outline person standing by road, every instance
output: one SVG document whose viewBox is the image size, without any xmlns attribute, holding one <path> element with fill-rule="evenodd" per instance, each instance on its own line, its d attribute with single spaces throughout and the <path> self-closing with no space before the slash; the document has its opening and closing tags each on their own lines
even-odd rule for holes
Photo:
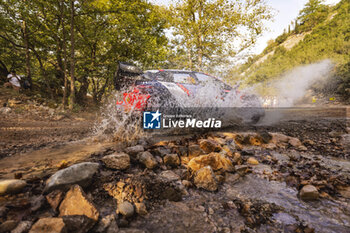
<svg viewBox="0 0 350 233">
<path fill-rule="evenodd" d="M 9 81 L 4 84 L 5 87 L 11 87 L 11 86 L 17 91 L 19 91 L 21 86 L 20 82 L 21 78 L 18 76 L 14 70 L 12 70 L 10 74 L 7 77 Z"/>
</svg>

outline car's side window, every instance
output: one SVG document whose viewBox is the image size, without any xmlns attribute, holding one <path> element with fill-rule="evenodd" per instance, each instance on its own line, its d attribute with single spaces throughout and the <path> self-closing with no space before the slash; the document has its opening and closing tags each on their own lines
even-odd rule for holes
<svg viewBox="0 0 350 233">
<path fill-rule="evenodd" d="M 215 78 L 205 74 L 201 73 L 195 73 L 196 76 L 199 82 L 203 83 L 212 81 L 216 81 Z"/>
<path fill-rule="evenodd" d="M 174 73 L 173 75 L 174 81 L 175 83 L 188 84 L 192 84 L 192 85 L 196 84 L 196 80 L 190 75 L 192 74 L 186 73 Z"/>
<path fill-rule="evenodd" d="M 172 82 L 173 80 L 172 74 L 167 72 L 159 72 L 155 75 L 155 79 L 158 81 L 163 82 Z"/>
</svg>

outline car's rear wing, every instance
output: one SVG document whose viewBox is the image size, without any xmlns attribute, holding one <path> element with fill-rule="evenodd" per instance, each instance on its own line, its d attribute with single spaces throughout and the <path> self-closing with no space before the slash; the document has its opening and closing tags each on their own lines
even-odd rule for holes
<svg viewBox="0 0 350 233">
<path fill-rule="evenodd" d="M 137 80 L 143 75 L 143 71 L 139 68 L 129 63 L 123 62 L 119 62 L 118 65 L 117 69 L 116 74 L 114 77 L 114 85 L 116 90 L 119 90 L 126 86 L 130 85 Z"/>
</svg>

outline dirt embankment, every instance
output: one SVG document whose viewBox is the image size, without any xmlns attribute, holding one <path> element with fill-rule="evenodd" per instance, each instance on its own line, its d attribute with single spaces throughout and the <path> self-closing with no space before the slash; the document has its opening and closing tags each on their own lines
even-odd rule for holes
<svg viewBox="0 0 350 233">
<path fill-rule="evenodd" d="M 57 104 L 48 102 L 40 98 L 27 96 L 23 94 L 16 94 L 12 89 L 1 88 L 0 101 L 0 158 L 2 158 L 16 154 L 23 153 L 49 146 L 59 145 L 61 143 L 78 140 L 87 137 L 91 131 L 96 114 L 92 113 L 72 113 L 57 107 Z"/>
</svg>

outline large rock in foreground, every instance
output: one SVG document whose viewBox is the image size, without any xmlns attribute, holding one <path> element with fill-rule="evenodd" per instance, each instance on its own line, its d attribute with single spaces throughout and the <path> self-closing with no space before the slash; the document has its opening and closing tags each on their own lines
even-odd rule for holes
<svg viewBox="0 0 350 233">
<path fill-rule="evenodd" d="M 194 178 L 194 184 L 195 184 L 197 188 L 202 188 L 209 191 L 215 191 L 218 189 L 218 185 L 216 180 L 215 175 L 211 167 L 210 166 L 206 166 L 197 171 Z"/>
<path fill-rule="evenodd" d="M 21 192 L 26 185 L 26 182 L 22 180 L 16 179 L 8 179 L 4 180 L 0 180 L 0 195 L 14 194 L 17 193 Z"/>
<path fill-rule="evenodd" d="M 55 189 L 60 189 L 65 190 L 69 189 L 70 185 L 77 184 L 83 187 L 85 187 L 90 184 L 91 179 L 93 175 L 98 171 L 99 165 L 98 163 L 84 162 L 82 163 L 76 164 L 69 167 L 61 170 L 57 172 L 53 175 L 46 181 L 46 185 L 44 191 L 44 192 L 48 193 Z"/>
<path fill-rule="evenodd" d="M 87 198 L 84 192 L 80 186 L 76 185 L 74 185 L 67 193 L 59 208 L 60 214 L 60 216 L 73 215 L 84 215 L 91 219 L 92 219 L 97 222 L 99 215 L 99 213 L 95 207 Z"/>
<path fill-rule="evenodd" d="M 195 172 L 204 167 L 209 166 L 214 170 L 219 170 L 230 171 L 234 170 L 234 168 L 231 161 L 225 156 L 219 153 L 211 153 L 207 155 L 203 155 L 194 158 L 189 161 L 188 166 L 193 172 Z"/>
<path fill-rule="evenodd" d="M 129 168 L 130 166 L 130 158 L 128 154 L 124 153 L 117 153 L 109 155 L 103 157 L 102 160 L 106 166 L 107 167 L 113 169 L 121 170 L 125 170 Z"/>
</svg>

